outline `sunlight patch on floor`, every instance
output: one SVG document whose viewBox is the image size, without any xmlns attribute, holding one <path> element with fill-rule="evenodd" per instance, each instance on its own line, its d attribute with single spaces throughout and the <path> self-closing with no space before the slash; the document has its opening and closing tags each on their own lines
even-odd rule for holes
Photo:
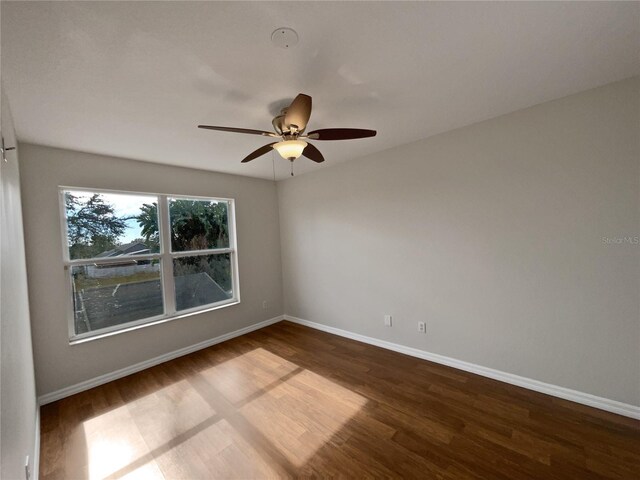
<svg viewBox="0 0 640 480">
<path fill-rule="evenodd" d="M 95 480 L 107 478 L 114 473 L 129 466 L 134 460 L 145 457 L 148 452 L 148 448 L 143 438 L 140 434 L 126 406 L 124 406 L 86 421 L 83 426 L 87 452 L 87 477 L 91 480 Z M 125 475 L 118 478 L 164 478 L 152 457 L 148 460 L 127 471 Z"/>
<path fill-rule="evenodd" d="M 182 380 L 127 404 L 137 427 L 151 450 L 160 447 L 183 436 L 190 436 L 196 430 L 203 427 L 202 422 L 206 422 L 216 415 L 216 410 L 192 388 L 187 380 Z"/>
<path fill-rule="evenodd" d="M 156 461 L 167 479 L 181 478 L 185 479 L 200 478 L 227 478 L 231 479 L 258 478 L 282 478 L 286 475 L 284 471 L 256 454 L 254 446 L 243 437 L 226 419 L 222 419 L 156 457 Z"/>
<path fill-rule="evenodd" d="M 116 478 L 209 478 L 214 471 L 217 477 L 250 478 L 281 477 L 302 466 L 322 447 L 333 440 L 341 443 L 340 430 L 367 403 L 365 398 L 322 376 L 305 369 L 262 348 L 258 348 L 195 373 L 186 378 L 84 422 L 83 429 L 88 464 L 77 466 L 86 472 L 89 479 Z"/>
<path fill-rule="evenodd" d="M 284 377 L 299 369 L 298 365 L 282 358 L 262 348 L 258 348 L 209 368 L 202 372 L 208 382 L 230 402 L 234 405 L 246 400 L 253 395 L 266 393 L 265 389 L 278 382 Z"/>
<path fill-rule="evenodd" d="M 307 370 L 302 370 L 284 382 L 276 386 L 266 395 L 258 397 L 240 408 L 239 413 L 287 458 L 290 463 L 297 467 L 303 466 L 318 450 L 333 439 L 339 442 L 343 440 L 339 438 L 340 432 L 344 425 L 362 409 L 367 402 L 365 398 L 319 375 Z"/>
</svg>

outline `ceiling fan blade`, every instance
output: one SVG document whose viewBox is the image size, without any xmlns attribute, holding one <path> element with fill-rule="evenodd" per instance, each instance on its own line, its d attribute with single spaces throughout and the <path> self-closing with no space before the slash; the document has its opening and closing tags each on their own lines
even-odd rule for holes
<svg viewBox="0 0 640 480">
<path fill-rule="evenodd" d="M 198 128 L 205 129 L 221 131 L 239 133 L 260 135 L 265 136 L 276 137 L 277 135 L 272 132 L 263 131 L 259 130 L 247 129 L 231 127 L 211 126 L 207 125 L 198 125 Z"/>
<path fill-rule="evenodd" d="M 378 133 L 374 130 L 361 129 L 343 128 L 334 128 L 332 129 L 322 129 L 313 131 L 307 134 L 308 138 L 318 140 L 343 140 L 365 138 L 374 136 Z"/>
<path fill-rule="evenodd" d="M 310 159 L 315 162 L 320 163 L 324 162 L 324 158 L 320 151 L 313 145 L 307 142 L 307 146 L 304 149 L 302 155 Z"/>
<path fill-rule="evenodd" d="M 311 115 L 312 103 L 312 98 L 309 96 L 301 93 L 295 98 L 287 110 L 284 123 L 285 127 L 295 126 L 298 132 L 303 132 Z"/>
<path fill-rule="evenodd" d="M 271 149 L 272 151 L 273 145 L 278 142 L 273 142 L 257 149 L 242 160 L 241 163 L 246 163 L 263 155 L 267 153 L 268 153 Z"/>
</svg>

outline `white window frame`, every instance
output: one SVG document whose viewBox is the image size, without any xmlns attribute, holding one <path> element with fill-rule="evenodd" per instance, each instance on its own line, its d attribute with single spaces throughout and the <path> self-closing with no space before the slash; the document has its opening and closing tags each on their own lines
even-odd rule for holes
<svg viewBox="0 0 640 480">
<path fill-rule="evenodd" d="M 69 341 L 70 344 L 76 344 L 134 330 L 140 328 L 223 308 L 241 303 L 240 298 L 235 210 L 235 199 L 229 198 L 189 195 L 103 189 L 90 187 L 58 186 L 65 277 Z M 71 272 L 74 266 L 127 263 L 131 262 L 131 257 L 117 257 L 80 259 L 70 260 L 66 211 L 65 191 L 75 190 L 93 193 L 137 195 L 154 197 L 158 204 L 158 222 L 160 241 L 160 252 L 135 256 L 135 260 L 158 260 L 160 264 L 160 275 L 164 310 L 164 314 L 79 334 L 75 334 L 75 316 L 73 300 L 73 282 Z M 226 202 L 228 207 L 229 248 L 223 248 L 171 252 L 171 227 L 169 207 L 169 198 Z M 232 284 L 232 298 L 179 311 L 176 310 L 176 296 L 172 262 L 176 258 L 219 254 L 230 254 Z"/>
</svg>

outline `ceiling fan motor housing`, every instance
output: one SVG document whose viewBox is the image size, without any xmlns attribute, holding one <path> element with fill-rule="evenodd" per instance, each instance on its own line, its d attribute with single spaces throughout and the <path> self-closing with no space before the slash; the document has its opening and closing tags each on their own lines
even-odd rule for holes
<svg viewBox="0 0 640 480">
<path fill-rule="evenodd" d="M 295 139 L 304 132 L 304 129 L 290 128 L 292 127 L 297 127 L 293 125 L 286 125 L 285 121 L 288 108 L 283 108 L 278 116 L 273 118 L 272 123 L 274 129 L 277 134 L 283 136 L 287 140 L 291 139 Z"/>
<path fill-rule="evenodd" d="M 282 135 L 284 132 L 284 122 L 286 111 L 284 108 L 280 115 L 277 116 L 273 118 L 272 123 L 273 127 L 277 134 Z"/>
</svg>

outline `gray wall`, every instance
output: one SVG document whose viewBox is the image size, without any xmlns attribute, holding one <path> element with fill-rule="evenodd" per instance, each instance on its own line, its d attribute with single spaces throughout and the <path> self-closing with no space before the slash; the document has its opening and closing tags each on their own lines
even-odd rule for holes
<svg viewBox="0 0 640 480">
<path fill-rule="evenodd" d="M 286 314 L 635 405 L 640 405 L 640 245 L 605 243 L 603 237 L 639 236 L 640 80 L 635 78 L 557 100 L 283 182 L 278 185 Z M 394 327 L 383 327 L 383 314 L 393 314 Z M 427 334 L 417 334 L 417 321 L 427 321 Z"/>
<path fill-rule="evenodd" d="M 561 99 L 280 183 L 273 182 L 29 145 L 21 145 L 21 175 L 37 386 L 41 395 L 284 313 L 523 376 L 640 406 L 640 245 L 605 243 L 603 239 L 640 235 L 639 140 L 640 80 L 636 78 Z M 197 195 L 226 196 L 236 198 L 242 304 L 74 346 L 68 345 L 62 246 L 57 191 L 59 185 Z M 382 318 L 386 312 L 394 316 L 394 328 L 384 328 Z M 419 335 L 415 326 L 418 320 L 427 321 L 427 335 Z"/>
<path fill-rule="evenodd" d="M 24 240 L 20 196 L 20 186 L 17 151 L 7 153 L 8 162 L 0 161 L 0 259 L 1 267 L 0 292 L 0 478 L 7 479 L 24 478 L 25 456 L 30 455 L 30 467 L 33 468 L 36 418 L 37 412 L 30 324 Z M 15 146 L 16 142 L 8 103 L 2 92 L 1 109 L 1 132 L 7 146 Z"/>
<path fill-rule="evenodd" d="M 25 230 L 37 389 L 39 396 L 59 389 L 259 322 L 282 314 L 282 284 L 276 184 L 269 181 L 82 153 L 26 144 L 21 144 L 22 199 L 25 217 Z M 63 250 L 58 199 L 58 185 L 146 192 L 228 197 L 236 200 L 236 212 L 241 304 L 72 346 L 68 343 L 67 302 L 64 285 L 66 279 L 62 259 Z M 268 309 L 263 309 L 263 300 L 268 300 Z"/>
</svg>

